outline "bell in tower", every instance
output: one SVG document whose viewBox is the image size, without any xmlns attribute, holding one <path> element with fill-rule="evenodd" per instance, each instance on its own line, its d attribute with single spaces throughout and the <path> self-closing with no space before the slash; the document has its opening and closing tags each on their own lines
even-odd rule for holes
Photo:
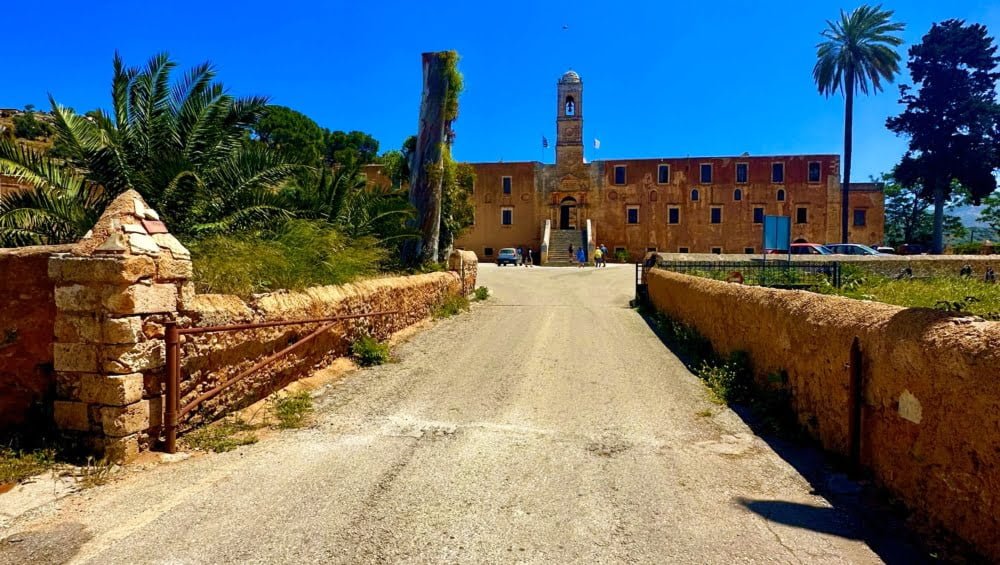
<svg viewBox="0 0 1000 565">
<path fill-rule="evenodd" d="M 582 81 L 576 72 L 569 70 L 560 79 L 557 84 L 557 128 L 556 161 L 557 165 L 569 167 L 574 167 L 583 163 L 583 110 Z"/>
</svg>

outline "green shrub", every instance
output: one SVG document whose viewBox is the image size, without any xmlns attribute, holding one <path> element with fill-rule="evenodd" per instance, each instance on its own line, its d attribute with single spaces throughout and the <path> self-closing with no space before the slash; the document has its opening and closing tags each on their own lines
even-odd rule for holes
<svg viewBox="0 0 1000 565">
<path fill-rule="evenodd" d="M 0 485 L 7 483 L 15 483 L 43 472 L 55 465 L 55 451 L 48 449 L 26 452 L 4 448 L 0 448 Z"/>
<path fill-rule="evenodd" d="M 240 446 L 256 443 L 259 439 L 254 432 L 256 428 L 237 417 L 228 417 L 197 429 L 184 436 L 184 443 L 191 448 L 220 453 L 230 451 Z"/>
<path fill-rule="evenodd" d="M 236 294 L 245 297 L 255 293 L 284 289 L 296 290 L 312 286 L 340 284 L 376 274 L 387 252 L 371 238 L 360 238 L 349 240 L 328 224 L 316 221 L 290 220 L 271 232 L 248 232 L 237 234 L 216 235 L 189 242 L 195 267 L 194 280 L 200 292 Z"/>
<path fill-rule="evenodd" d="M 469 301 L 466 297 L 458 295 L 451 295 L 446 298 L 437 306 L 433 312 L 434 317 L 439 319 L 453 316 L 469 309 L 470 305 Z"/>
<path fill-rule="evenodd" d="M 351 344 L 351 352 L 358 364 L 365 367 L 384 364 L 390 360 L 390 348 L 388 344 L 382 343 L 370 336 L 364 335 Z"/>
<path fill-rule="evenodd" d="M 489 296 L 490 292 L 488 288 L 484 286 L 479 286 L 481 287 L 476 288 L 474 292 L 475 300 L 480 301 L 486 300 Z"/>
<path fill-rule="evenodd" d="M 313 410 L 313 404 L 312 397 L 308 391 L 301 391 L 299 392 L 282 396 L 277 398 L 272 401 L 272 410 L 274 415 L 278 421 L 278 427 L 282 429 L 289 429 L 302 427 Z"/>
</svg>

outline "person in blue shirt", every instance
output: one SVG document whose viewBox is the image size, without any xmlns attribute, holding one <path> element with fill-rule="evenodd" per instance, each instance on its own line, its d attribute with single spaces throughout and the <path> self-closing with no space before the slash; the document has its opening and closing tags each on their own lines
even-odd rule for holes
<svg viewBox="0 0 1000 565">
<path fill-rule="evenodd" d="M 576 258 L 578 263 L 578 267 L 581 268 L 585 267 L 586 259 L 586 255 L 585 250 L 582 246 L 577 249 Z"/>
</svg>

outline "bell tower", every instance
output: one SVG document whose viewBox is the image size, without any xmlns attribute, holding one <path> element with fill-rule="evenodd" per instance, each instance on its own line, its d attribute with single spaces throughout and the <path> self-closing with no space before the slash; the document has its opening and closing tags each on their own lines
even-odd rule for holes
<svg viewBox="0 0 1000 565">
<path fill-rule="evenodd" d="M 569 70 L 560 78 L 557 84 L 557 123 L 556 164 L 561 168 L 566 167 L 571 168 L 582 165 L 583 161 L 583 86 L 582 81 L 576 72 Z"/>
</svg>

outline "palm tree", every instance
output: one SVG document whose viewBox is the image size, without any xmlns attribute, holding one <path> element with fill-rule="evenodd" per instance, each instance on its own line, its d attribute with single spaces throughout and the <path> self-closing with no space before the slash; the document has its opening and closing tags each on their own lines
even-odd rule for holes
<svg viewBox="0 0 1000 565">
<path fill-rule="evenodd" d="M 108 192 L 89 182 L 69 168 L 64 167 L 31 149 L 19 146 L 10 140 L 0 140 L 0 171 L 15 175 L 17 179 L 31 188 L 0 195 L 0 247 L 55 244 L 74 241 L 91 228 L 112 199 Z"/>
<path fill-rule="evenodd" d="M 166 219 L 173 232 L 188 233 L 241 229 L 291 215 L 283 206 L 276 187 L 302 167 L 250 139 L 250 130 L 266 109 L 267 101 L 264 97 L 233 98 L 215 79 L 214 69 L 207 63 L 192 68 L 180 81 L 171 81 L 171 73 L 176 66 L 164 53 L 151 58 L 143 69 L 127 68 L 119 54 L 115 53 L 112 86 L 112 114 L 97 111 L 82 116 L 50 99 L 65 170 L 57 180 L 76 179 L 73 183 L 43 182 L 44 178 L 33 171 L 45 159 L 7 147 L 0 156 L 0 171 L 34 182 L 35 190 L 48 193 L 18 198 L 35 198 L 40 205 L 56 197 L 59 202 L 77 198 L 82 187 L 100 187 L 100 193 L 109 199 L 133 187 Z M 3 209 L 12 206 L 22 211 L 6 217 L 8 222 L 30 228 L 36 222 L 28 210 L 3 200 Z M 84 233 L 78 227 L 49 234 L 70 242 Z M 59 166 L 46 161 L 52 171 Z"/>
<path fill-rule="evenodd" d="M 841 234 L 843 243 L 848 243 L 848 214 L 852 149 L 853 109 L 855 91 L 868 95 L 869 87 L 874 92 L 881 92 L 883 80 L 890 84 L 899 70 L 900 55 L 894 50 L 904 41 L 896 34 L 904 30 L 905 24 L 891 22 L 894 11 L 882 9 L 881 5 L 875 7 L 863 5 L 849 14 L 842 10 L 839 21 L 827 21 L 827 28 L 820 33 L 825 40 L 817 45 L 817 60 L 812 74 L 820 93 L 829 96 L 839 91 L 845 95 L 844 168 L 841 209 Z"/>
</svg>

